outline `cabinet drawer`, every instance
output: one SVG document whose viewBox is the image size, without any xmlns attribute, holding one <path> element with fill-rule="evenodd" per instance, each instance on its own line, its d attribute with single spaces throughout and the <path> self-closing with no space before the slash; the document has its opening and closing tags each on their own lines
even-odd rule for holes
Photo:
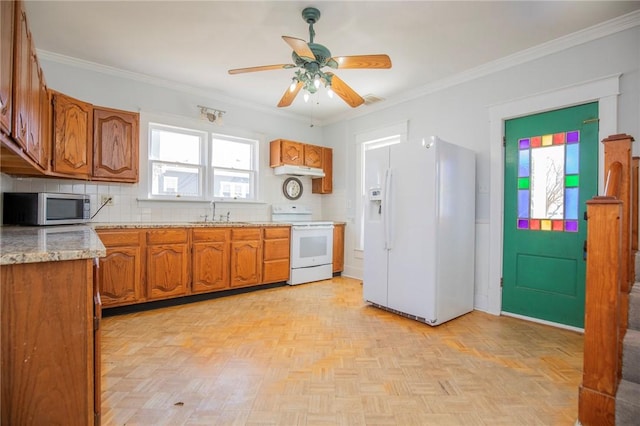
<svg viewBox="0 0 640 426">
<path fill-rule="evenodd" d="M 261 228 L 234 228 L 231 230 L 232 236 L 232 240 L 261 240 Z"/>
<path fill-rule="evenodd" d="M 290 227 L 278 227 L 270 228 L 268 227 L 264 229 L 264 239 L 274 239 L 289 238 L 290 232 Z"/>
<path fill-rule="evenodd" d="M 192 242 L 224 242 L 229 240 L 230 233 L 230 229 L 192 229 Z"/>
<path fill-rule="evenodd" d="M 134 230 L 129 231 L 117 230 L 96 230 L 97 233 L 100 239 L 105 246 L 106 247 L 110 247 L 132 245 L 139 245 L 139 235 L 140 231 Z"/>
<path fill-rule="evenodd" d="M 179 243 L 187 243 L 187 229 L 159 229 L 157 230 L 151 230 L 147 231 L 147 243 L 150 244 Z"/>
<path fill-rule="evenodd" d="M 281 240 L 265 240 L 263 243 L 264 250 L 263 252 L 264 260 L 266 261 L 282 259 L 289 259 L 290 248 L 289 244 L 289 240 L 279 239 Z"/>
</svg>

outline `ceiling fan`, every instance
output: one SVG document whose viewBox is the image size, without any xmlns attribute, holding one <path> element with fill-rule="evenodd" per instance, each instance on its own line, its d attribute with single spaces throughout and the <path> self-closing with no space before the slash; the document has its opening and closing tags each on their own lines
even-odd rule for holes
<svg viewBox="0 0 640 426">
<path fill-rule="evenodd" d="M 322 71 L 326 67 L 337 69 L 386 69 L 391 68 L 391 60 L 387 54 L 346 56 L 332 57 L 330 51 L 323 45 L 314 43 L 315 32 L 312 26 L 320 19 L 320 11 L 312 7 L 307 7 L 302 12 L 302 17 L 309 25 L 309 43 L 301 39 L 288 36 L 282 36 L 285 42 L 293 49 L 292 56 L 294 64 L 280 64 L 234 69 L 228 70 L 229 74 L 234 74 L 279 69 L 297 68 L 291 84 L 278 103 L 278 107 L 290 106 L 300 90 L 304 88 L 306 101 L 310 94 L 316 93 L 321 84 L 336 94 L 352 107 L 357 107 L 364 103 L 364 99 L 336 75 L 329 71 Z"/>
</svg>

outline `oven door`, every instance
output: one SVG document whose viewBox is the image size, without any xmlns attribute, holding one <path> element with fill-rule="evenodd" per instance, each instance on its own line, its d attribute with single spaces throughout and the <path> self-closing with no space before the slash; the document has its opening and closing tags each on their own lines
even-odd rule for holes
<svg viewBox="0 0 640 426">
<path fill-rule="evenodd" d="M 333 234 L 333 225 L 293 225 L 291 235 L 291 268 L 302 268 L 328 264 L 332 264 Z"/>
</svg>

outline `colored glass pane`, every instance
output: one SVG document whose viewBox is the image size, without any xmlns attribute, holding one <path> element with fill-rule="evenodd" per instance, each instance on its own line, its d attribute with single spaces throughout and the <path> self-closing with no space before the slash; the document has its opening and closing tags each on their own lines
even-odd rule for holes
<svg viewBox="0 0 640 426">
<path fill-rule="evenodd" d="M 554 135 L 549 134 L 547 135 L 543 135 L 542 138 L 542 146 L 548 146 L 552 145 L 553 138 L 551 137 Z"/>
<path fill-rule="evenodd" d="M 546 220 L 541 220 L 540 227 L 541 230 L 547 230 L 545 231 L 551 230 L 551 220 L 548 220 L 544 219 Z"/>
<path fill-rule="evenodd" d="M 540 220 L 535 219 L 531 219 L 530 222 L 530 229 L 535 230 L 540 230 Z"/>
<path fill-rule="evenodd" d="M 560 144 L 564 144 L 565 140 L 565 134 L 563 133 L 557 133 L 553 135 L 553 144 L 555 145 Z"/>
<path fill-rule="evenodd" d="M 518 219 L 517 224 L 518 229 L 528 229 L 529 227 L 529 221 L 525 219 Z"/>
<path fill-rule="evenodd" d="M 529 218 L 529 190 L 518 190 L 518 218 Z"/>
<path fill-rule="evenodd" d="M 563 231 L 564 225 L 564 221 L 562 220 L 556 220 L 552 221 L 552 230 L 555 231 Z"/>
<path fill-rule="evenodd" d="M 578 131 L 571 131 L 566 133 L 566 143 L 569 144 L 574 143 L 578 143 L 580 139 L 580 132 Z"/>
<path fill-rule="evenodd" d="M 519 152 L 518 158 L 518 177 L 528 177 L 530 173 L 530 160 L 529 151 L 528 149 Z"/>
<path fill-rule="evenodd" d="M 578 219 L 579 201 L 579 192 L 578 188 L 565 188 L 565 219 Z"/>
<path fill-rule="evenodd" d="M 518 178 L 518 189 L 529 189 L 530 185 L 530 179 L 527 177 L 521 177 L 523 178 Z"/>
<path fill-rule="evenodd" d="M 576 220 L 569 220 L 565 221 L 565 231 L 570 232 L 577 232 L 578 230 L 578 221 Z"/>
<path fill-rule="evenodd" d="M 567 188 L 571 188 L 578 187 L 579 185 L 579 175 L 567 175 L 565 178 L 565 185 Z"/>
<path fill-rule="evenodd" d="M 566 145 L 566 157 L 565 174 L 579 174 L 579 144 L 574 144 L 572 145 Z"/>
<path fill-rule="evenodd" d="M 531 146 L 532 148 L 539 147 L 542 145 L 542 139 L 540 136 L 536 136 L 531 138 Z"/>
<path fill-rule="evenodd" d="M 526 139 L 520 139 L 519 142 L 519 149 L 522 150 L 528 150 L 530 146 L 530 141 L 527 137 Z"/>
</svg>

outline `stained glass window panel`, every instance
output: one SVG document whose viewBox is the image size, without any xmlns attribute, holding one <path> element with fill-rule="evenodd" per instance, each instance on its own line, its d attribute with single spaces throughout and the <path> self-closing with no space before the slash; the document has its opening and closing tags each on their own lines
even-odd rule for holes
<svg viewBox="0 0 640 426">
<path fill-rule="evenodd" d="M 517 225 L 518 229 L 567 232 L 577 232 L 579 224 L 579 153 L 580 131 L 574 131 L 534 136 L 518 139 L 518 161 L 517 204 L 518 216 Z"/>
</svg>

